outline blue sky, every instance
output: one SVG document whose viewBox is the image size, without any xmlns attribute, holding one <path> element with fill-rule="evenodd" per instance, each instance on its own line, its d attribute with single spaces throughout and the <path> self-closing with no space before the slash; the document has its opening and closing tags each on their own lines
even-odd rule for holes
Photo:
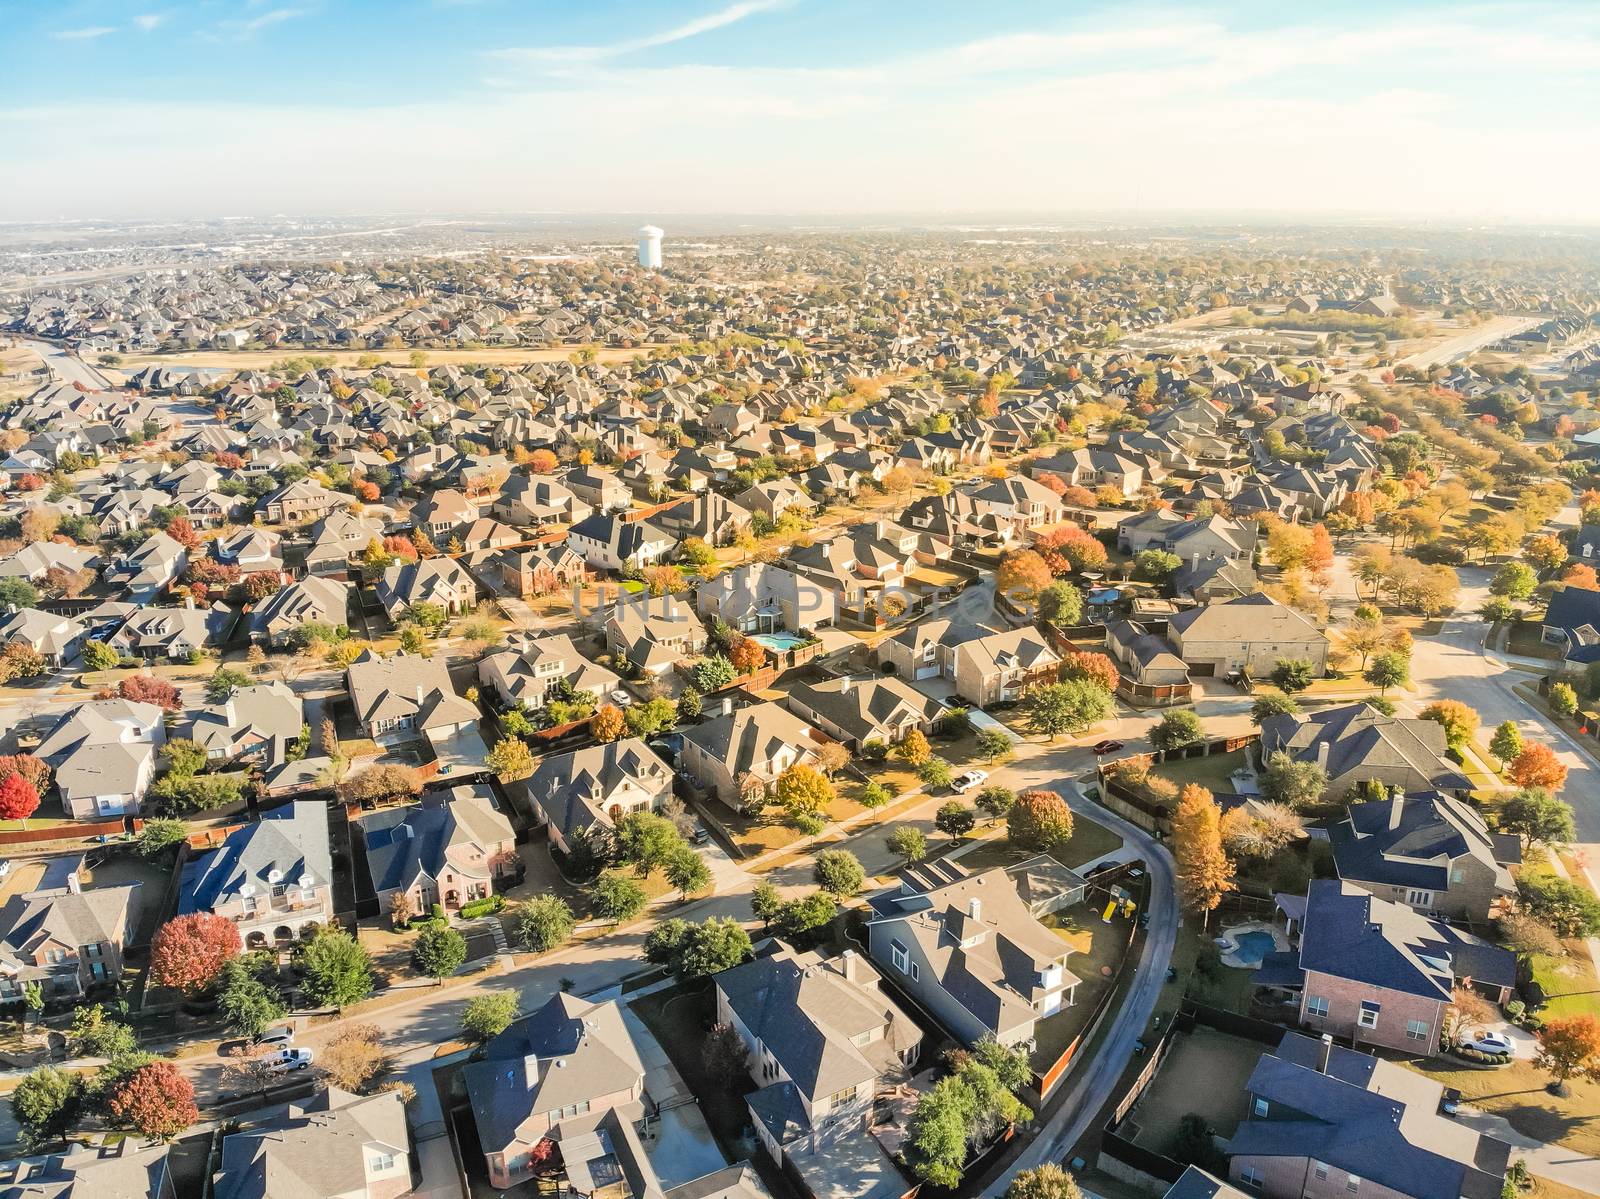
<svg viewBox="0 0 1600 1199">
<path fill-rule="evenodd" d="M 397 211 L 900 213 L 1219 211 L 1300 215 L 1370 214 L 1494 221 L 1600 223 L 1600 3 L 1284 2 L 1085 3 L 1080 0 L 582 0 L 58 0 L 0 0 L 0 219 Z"/>
</svg>

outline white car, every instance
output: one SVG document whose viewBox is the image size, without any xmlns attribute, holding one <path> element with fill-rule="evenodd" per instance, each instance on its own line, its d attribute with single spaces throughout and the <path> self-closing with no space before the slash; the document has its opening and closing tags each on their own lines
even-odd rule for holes
<svg viewBox="0 0 1600 1199">
<path fill-rule="evenodd" d="M 287 1048 L 278 1051 L 265 1059 L 265 1067 L 270 1073 L 285 1073 L 307 1069 L 313 1062 L 313 1051 L 308 1048 Z"/>
<path fill-rule="evenodd" d="M 987 780 L 988 776 L 986 772 L 979 770 L 974 770 L 963 773 L 952 780 L 951 789 L 959 795 L 982 786 Z"/>
<path fill-rule="evenodd" d="M 12 869 L 13 864 L 10 859 L 0 860 L 0 881 L 8 876 Z"/>
<path fill-rule="evenodd" d="M 1489 1054 L 1509 1054 L 1513 1052 L 1512 1042 L 1503 1034 L 1492 1032 L 1481 1032 L 1476 1036 L 1463 1042 L 1463 1047 Z"/>
<path fill-rule="evenodd" d="M 255 1044 L 260 1045 L 282 1047 L 289 1047 L 294 1039 L 294 1032 L 291 1026 L 284 1024 L 280 1024 L 268 1028 L 255 1038 Z"/>
<path fill-rule="evenodd" d="M 619 707 L 626 707 L 631 705 L 634 701 L 633 695 L 628 691 L 621 689 L 616 689 L 611 691 L 609 697 L 612 703 Z"/>
</svg>

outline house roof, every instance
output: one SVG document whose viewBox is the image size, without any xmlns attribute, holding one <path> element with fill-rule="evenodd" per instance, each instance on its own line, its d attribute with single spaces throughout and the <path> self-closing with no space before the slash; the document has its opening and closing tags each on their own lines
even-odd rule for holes
<svg viewBox="0 0 1600 1199">
<path fill-rule="evenodd" d="M 1449 888 L 1451 863 L 1470 855 L 1496 876 L 1501 890 L 1508 894 L 1514 889 L 1507 867 L 1521 862 L 1520 841 L 1515 835 L 1492 834 L 1477 811 L 1460 800 L 1434 791 L 1397 799 L 1349 804 L 1344 818 L 1327 825 L 1335 863 L 1341 878 L 1442 892 Z"/>
<path fill-rule="evenodd" d="M 101 1146 L 74 1145 L 59 1153 L 0 1161 L 0 1199 L 161 1199 L 167 1174 L 169 1145 L 161 1144 L 146 1149 L 135 1136 Z"/>
<path fill-rule="evenodd" d="M 269 895 L 274 884 L 297 886 L 306 875 L 314 887 L 332 883 L 332 869 L 326 801 L 298 801 L 263 814 L 260 821 L 231 832 L 220 847 L 197 855 L 186 864 L 180 885 L 179 914 L 213 910 L 217 905 L 240 895 L 244 886 L 253 885 L 257 894 Z"/>
<path fill-rule="evenodd" d="M 484 787 L 454 789 L 447 798 L 435 791 L 420 803 L 386 810 L 362 818 L 359 823 L 366 846 L 368 869 L 374 891 L 407 890 L 421 874 L 436 880 L 447 866 L 465 876 L 487 880 L 492 876 L 491 856 L 496 846 L 512 842 L 515 834 L 507 817 L 496 808 L 492 790 Z"/>
<path fill-rule="evenodd" d="M 1454 790 L 1469 788 L 1470 782 L 1444 757 L 1447 745 L 1443 726 L 1430 720 L 1388 716 L 1367 704 L 1360 702 L 1301 715 L 1279 714 L 1262 723 L 1262 751 L 1266 756 L 1281 750 L 1302 761 L 1321 761 L 1331 779 L 1338 779 L 1355 770 L 1387 771 L 1411 770 L 1433 787 Z"/>
<path fill-rule="evenodd" d="M 918 723 L 932 721 L 943 709 L 943 705 L 900 679 L 890 676 L 853 679 L 848 676 L 816 683 L 797 682 L 788 689 L 791 700 L 818 714 L 858 740 L 881 738 L 907 720 Z"/>
<path fill-rule="evenodd" d="M 590 745 L 573 751 L 540 757 L 532 775 L 519 785 L 566 837 L 596 824 L 610 825 L 609 805 L 635 792 L 654 800 L 671 792 L 673 774 L 665 762 L 637 737 L 626 737 L 610 743 Z"/>
<path fill-rule="evenodd" d="M 1253 593 L 1187 610 L 1174 614 L 1169 621 L 1169 630 L 1174 635 L 1197 641 L 1276 642 L 1292 644 L 1327 640 L 1324 633 L 1306 616 L 1263 593 Z"/>
<path fill-rule="evenodd" d="M 803 754 L 816 744 L 816 732 L 811 726 L 776 703 L 767 701 L 721 715 L 685 731 L 684 738 L 700 747 L 708 756 L 721 762 L 731 775 L 736 777 L 748 771 L 762 772 L 784 746 L 794 747 Z"/>
<path fill-rule="evenodd" d="M 402 1096 L 394 1091 L 358 1096 L 331 1086 L 326 1092 L 303 1104 L 291 1104 L 285 1114 L 224 1138 L 220 1166 L 213 1188 L 217 1199 L 322 1199 L 327 1196 L 367 1193 L 368 1150 L 377 1149 L 408 1155 L 410 1144 Z"/>
</svg>

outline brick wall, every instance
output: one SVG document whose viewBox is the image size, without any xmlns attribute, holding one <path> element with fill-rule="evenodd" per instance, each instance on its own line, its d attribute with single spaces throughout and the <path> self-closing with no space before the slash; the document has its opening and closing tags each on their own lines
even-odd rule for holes
<svg viewBox="0 0 1600 1199">
<path fill-rule="evenodd" d="M 1446 1002 L 1380 988 L 1308 970 L 1301 1005 L 1301 1022 L 1314 1034 L 1325 1032 L 1356 1043 L 1375 1044 L 1413 1052 L 1431 1052 L 1438 1044 Z M 1381 1006 L 1375 1028 L 1359 1027 L 1358 1018 L 1363 1000 L 1378 1002 Z M 1329 1010 L 1326 1018 L 1315 1017 L 1307 1008 L 1313 996 L 1328 1000 Z M 1428 1034 L 1420 1039 L 1409 1038 L 1405 1032 L 1409 1020 L 1420 1020 L 1428 1026 Z"/>
</svg>

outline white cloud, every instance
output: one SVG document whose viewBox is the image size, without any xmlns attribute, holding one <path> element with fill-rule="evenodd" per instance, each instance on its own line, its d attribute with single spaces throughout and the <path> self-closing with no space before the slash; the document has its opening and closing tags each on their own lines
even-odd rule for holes
<svg viewBox="0 0 1600 1199">
<path fill-rule="evenodd" d="M 139 14 L 132 19 L 132 24 L 141 31 L 150 32 L 162 23 L 165 18 L 162 14 Z"/>
<path fill-rule="evenodd" d="M 743 0 L 722 9 L 661 32 L 603 45 L 578 45 L 543 47 L 515 47 L 488 51 L 491 57 L 512 58 L 528 62 L 571 63 L 595 62 L 686 40 L 733 25 L 750 17 L 785 6 L 790 0 Z"/>
<path fill-rule="evenodd" d="M 99 38 L 117 32 L 114 26 L 93 26 L 54 32 L 51 36 L 59 40 L 90 40 Z"/>
</svg>

